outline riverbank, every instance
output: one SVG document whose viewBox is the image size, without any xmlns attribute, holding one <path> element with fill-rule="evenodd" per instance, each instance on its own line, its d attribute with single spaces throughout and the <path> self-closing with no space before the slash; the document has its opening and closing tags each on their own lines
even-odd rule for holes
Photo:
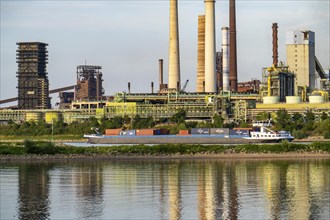
<svg viewBox="0 0 330 220">
<path fill-rule="evenodd" d="M 88 139 L 82 137 L 74 136 L 69 136 L 71 135 L 65 136 L 61 135 L 59 136 L 54 136 L 54 139 L 52 139 L 48 136 L 33 137 L 29 136 L 28 137 L 22 136 L 24 137 L 4 136 L 0 136 L 1 143 L 2 142 L 8 142 L 6 143 L 18 142 L 22 143 L 26 140 L 37 141 L 48 141 L 56 143 L 88 143 Z M 303 143 L 322 142 L 330 142 L 330 139 L 326 139 L 322 136 L 309 136 L 311 137 L 300 139 L 295 139 L 291 142 L 294 143 Z"/>
<path fill-rule="evenodd" d="M 304 152 L 300 153 L 295 152 L 293 153 L 283 153 L 279 154 L 271 153 L 221 153 L 217 154 L 213 153 L 187 154 L 163 155 L 162 154 L 156 155 L 145 155 L 129 154 L 123 155 L 103 154 L 83 155 L 79 154 L 65 155 L 57 154 L 59 155 L 38 155 L 34 154 L 24 155 L 0 155 L 0 163 L 17 162 L 45 162 L 68 161 L 135 161 L 156 161 L 179 160 L 246 160 L 292 160 L 315 159 L 330 159 L 330 153 L 308 153 Z"/>
<path fill-rule="evenodd" d="M 233 145 L 202 145 L 196 144 L 192 145 L 180 144 L 163 144 L 150 146 L 142 145 L 118 146 L 112 146 L 102 147 L 98 146 L 88 147 L 76 147 L 50 142 L 44 142 L 40 141 L 36 142 L 28 141 L 23 142 L 11 143 L 0 142 L 0 162 L 13 161 L 42 161 L 65 160 L 156 160 L 179 159 L 235 159 L 272 159 L 330 158 L 330 142 L 316 142 L 309 144 L 298 144 L 286 142 L 275 144 L 255 144 Z"/>
</svg>

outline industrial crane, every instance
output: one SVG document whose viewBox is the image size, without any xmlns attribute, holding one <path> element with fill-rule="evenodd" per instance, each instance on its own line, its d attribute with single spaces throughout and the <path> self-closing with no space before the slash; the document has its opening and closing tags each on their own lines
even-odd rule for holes
<svg viewBox="0 0 330 220">
<path fill-rule="evenodd" d="M 184 85 L 181 90 L 181 92 L 187 92 L 185 90 L 188 84 L 189 80 L 187 79 Z"/>
</svg>

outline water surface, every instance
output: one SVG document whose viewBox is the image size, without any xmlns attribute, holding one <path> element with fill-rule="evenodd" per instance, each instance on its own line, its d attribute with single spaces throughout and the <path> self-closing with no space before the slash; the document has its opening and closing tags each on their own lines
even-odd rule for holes
<svg viewBox="0 0 330 220">
<path fill-rule="evenodd" d="M 160 161 L 99 161 L 39 163 L 30 163 L 26 162 L 1 164 L 0 191 L 1 195 L 0 204 L 0 219 L 327 219 L 330 215 L 330 160 L 307 159 L 309 160 L 232 160 Z"/>
</svg>

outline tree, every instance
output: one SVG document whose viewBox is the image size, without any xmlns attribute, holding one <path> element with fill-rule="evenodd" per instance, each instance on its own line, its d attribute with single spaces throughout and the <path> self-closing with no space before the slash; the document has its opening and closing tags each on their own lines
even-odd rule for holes
<svg viewBox="0 0 330 220">
<path fill-rule="evenodd" d="M 223 119 L 220 115 L 216 114 L 214 114 L 213 119 L 213 127 L 218 128 L 222 128 L 223 126 Z"/>
<path fill-rule="evenodd" d="M 144 118 L 142 118 L 138 115 L 137 114 L 133 120 L 132 127 L 134 129 L 151 128 L 155 125 L 154 121 L 152 117 Z"/>
<path fill-rule="evenodd" d="M 261 112 L 257 114 L 256 119 L 259 121 L 266 121 L 270 119 L 271 118 L 271 114 L 269 112 L 263 111 L 265 112 Z"/>
<path fill-rule="evenodd" d="M 124 122 L 124 121 L 123 117 L 117 116 L 112 119 L 111 120 L 111 127 L 109 128 L 121 128 L 123 126 Z"/>
<path fill-rule="evenodd" d="M 187 129 L 195 128 L 197 126 L 198 122 L 196 121 L 189 121 L 185 122 L 185 125 Z"/>
<path fill-rule="evenodd" d="M 311 110 L 307 110 L 305 118 L 306 118 L 306 122 L 314 121 L 315 119 L 315 115 Z"/>
<path fill-rule="evenodd" d="M 278 130 L 290 130 L 291 132 L 291 126 L 290 128 L 291 122 L 291 118 L 286 109 L 279 109 L 276 114 L 275 129 Z"/>
<path fill-rule="evenodd" d="M 297 121 L 303 117 L 300 113 L 296 112 L 295 112 L 292 117 L 293 120 L 296 121 Z"/>
<path fill-rule="evenodd" d="M 173 115 L 170 119 L 171 122 L 180 123 L 184 123 L 186 118 L 186 111 L 183 109 L 179 109 L 178 112 Z"/>
<path fill-rule="evenodd" d="M 301 114 L 296 112 L 297 113 L 294 113 L 292 117 L 293 123 L 293 130 L 297 130 L 297 131 L 301 130 L 304 126 L 305 125 L 303 117 Z M 301 135 L 301 131 L 299 134 L 299 131 L 298 133 L 301 137 L 300 133 Z"/>
<path fill-rule="evenodd" d="M 323 120 L 319 122 L 318 123 L 316 127 L 318 128 L 316 129 L 318 133 L 323 135 L 325 139 L 330 139 L 330 118 Z"/>
<path fill-rule="evenodd" d="M 324 112 L 322 112 L 321 119 L 321 120 L 325 120 L 329 118 L 329 116 Z"/>
<path fill-rule="evenodd" d="M 123 120 L 124 124 L 130 124 L 131 123 L 131 119 L 128 115 L 124 115 L 124 116 Z"/>
</svg>

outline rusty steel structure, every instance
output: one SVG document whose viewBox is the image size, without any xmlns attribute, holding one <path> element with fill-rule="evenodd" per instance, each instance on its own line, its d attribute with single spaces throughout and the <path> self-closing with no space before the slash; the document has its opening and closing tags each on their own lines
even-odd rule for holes
<svg viewBox="0 0 330 220">
<path fill-rule="evenodd" d="M 48 52 L 47 49 L 48 44 L 39 42 L 19 42 L 17 51 L 17 59 L 18 69 L 17 73 L 18 83 L 18 109 L 48 109 L 51 107 L 49 95 L 49 85 L 47 69 Z"/>
<path fill-rule="evenodd" d="M 76 99 L 91 100 L 101 100 L 104 93 L 104 89 L 102 87 L 102 74 L 101 70 L 102 68 L 101 66 L 87 65 L 80 65 L 78 66 L 77 67 L 77 80 L 76 95 Z"/>
<path fill-rule="evenodd" d="M 272 28 L 273 49 L 273 63 L 274 67 L 277 67 L 278 63 L 278 27 L 277 23 L 273 23 Z"/>
<path fill-rule="evenodd" d="M 237 53 L 236 34 L 236 11 L 235 0 L 230 0 L 229 5 L 229 16 L 230 25 L 229 30 L 230 40 L 230 44 L 229 49 L 230 47 L 230 53 L 229 51 L 230 58 L 229 62 L 230 62 L 229 66 L 230 72 L 229 76 L 230 84 L 230 90 L 234 92 L 237 92 L 237 80 L 238 82 L 237 75 Z"/>
<path fill-rule="evenodd" d="M 216 82 L 217 92 L 219 92 L 223 90 L 223 53 L 222 51 L 220 52 L 216 52 Z"/>
<path fill-rule="evenodd" d="M 261 81 L 257 79 L 252 79 L 251 81 L 243 82 L 239 82 L 238 85 L 238 92 L 241 93 L 259 93 L 259 89 L 260 87 Z"/>
<path fill-rule="evenodd" d="M 168 84 L 164 84 L 163 75 L 163 59 L 159 59 L 158 62 L 159 60 L 159 92 L 164 91 L 168 88 Z"/>
</svg>

